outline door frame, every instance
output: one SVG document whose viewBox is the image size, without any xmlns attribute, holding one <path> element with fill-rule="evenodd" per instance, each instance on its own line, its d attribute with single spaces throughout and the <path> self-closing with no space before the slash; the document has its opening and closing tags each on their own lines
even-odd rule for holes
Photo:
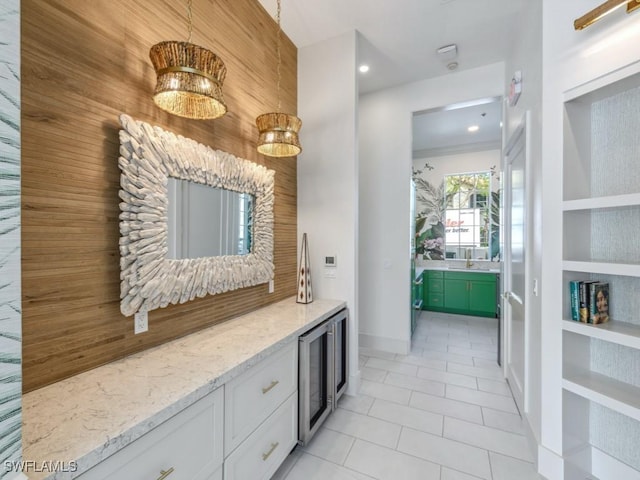
<svg viewBox="0 0 640 480">
<path fill-rule="evenodd" d="M 523 238 L 525 255 L 529 250 L 530 242 L 528 232 L 530 210 L 529 205 L 530 180 L 531 138 L 531 110 L 526 110 L 518 126 L 513 132 L 506 143 L 503 155 L 504 166 L 503 171 L 503 225 L 503 274 L 501 278 L 501 313 L 500 318 L 501 340 L 501 363 L 504 377 L 508 379 L 509 364 L 507 360 L 511 347 L 509 325 L 507 318 L 511 311 L 511 306 L 508 299 L 508 293 L 511 289 L 512 268 L 510 244 L 511 240 L 511 216 L 509 207 L 511 203 L 511 169 L 510 154 L 520 139 L 524 137 L 525 172 L 524 213 L 524 233 Z M 529 393 L 530 389 L 530 317 L 528 307 L 529 303 L 530 279 L 530 256 L 525 256 L 524 262 L 525 274 L 524 299 L 524 324 L 523 355 L 524 367 L 521 405 L 517 407 L 522 409 L 521 414 L 529 413 L 530 407 Z M 514 398 L 518 396 L 514 392 Z"/>
</svg>

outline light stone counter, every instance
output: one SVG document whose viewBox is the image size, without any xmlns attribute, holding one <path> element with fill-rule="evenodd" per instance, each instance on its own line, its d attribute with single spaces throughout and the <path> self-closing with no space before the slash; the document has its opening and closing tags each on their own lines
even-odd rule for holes
<svg viewBox="0 0 640 480">
<path fill-rule="evenodd" d="M 334 300 L 314 300 L 310 305 L 297 304 L 293 297 L 162 345 L 108 364 L 26 394 L 23 398 L 23 459 L 42 465 L 46 462 L 77 462 L 77 472 L 26 472 L 30 480 L 74 478 L 257 363 L 282 346 L 346 306 L 346 302 Z"/>
</svg>

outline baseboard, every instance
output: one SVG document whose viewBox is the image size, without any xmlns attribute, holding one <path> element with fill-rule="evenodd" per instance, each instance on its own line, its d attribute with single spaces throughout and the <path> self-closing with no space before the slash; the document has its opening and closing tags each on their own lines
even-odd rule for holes
<svg viewBox="0 0 640 480">
<path fill-rule="evenodd" d="M 348 384 L 346 389 L 345 394 L 352 396 L 357 396 L 361 383 L 361 375 L 360 370 L 355 374 L 349 375 Z"/>
<path fill-rule="evenodd" d="M 410 349 L 410 341 L 395 339 L 360 333 L 358 337 L 359 339 L 359 347 L 372 349 L 395 354 L 400 354 L 405 355 L 409 353 Z"/>
<path fill-rule="evenodd" d="M 537 469 L 539 474 L 550 480 L 564 480 L 564 459 L 552 451 L 538 444 L 537 453 L 538 451 L 537 460 Z"/>
</svg>

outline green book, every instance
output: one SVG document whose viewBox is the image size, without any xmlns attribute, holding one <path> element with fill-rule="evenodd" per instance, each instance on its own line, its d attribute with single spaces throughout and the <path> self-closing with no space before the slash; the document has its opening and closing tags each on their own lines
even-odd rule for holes
<svg viewBox="0 0 640 480">
<path fill-rule="evenodd" d="M 580 321 L 579 306 L 579 289 L 581 281 L 570 281 L 570 294 L 571 316 L 572 320 L 576 321 Z"/>
</svg>

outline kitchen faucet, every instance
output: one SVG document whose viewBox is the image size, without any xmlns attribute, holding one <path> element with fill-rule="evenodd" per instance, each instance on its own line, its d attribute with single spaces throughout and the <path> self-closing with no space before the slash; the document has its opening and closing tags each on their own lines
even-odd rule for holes
<svg viewBox="0 0 640 480">
<path fill-rule="evenodd" d="M 468 248 L 465 250 L 466 268 L 469 268 L 474 265 L 473 264 L 471 261 L 471 250 L 472 249 Z"/>
</svg>

